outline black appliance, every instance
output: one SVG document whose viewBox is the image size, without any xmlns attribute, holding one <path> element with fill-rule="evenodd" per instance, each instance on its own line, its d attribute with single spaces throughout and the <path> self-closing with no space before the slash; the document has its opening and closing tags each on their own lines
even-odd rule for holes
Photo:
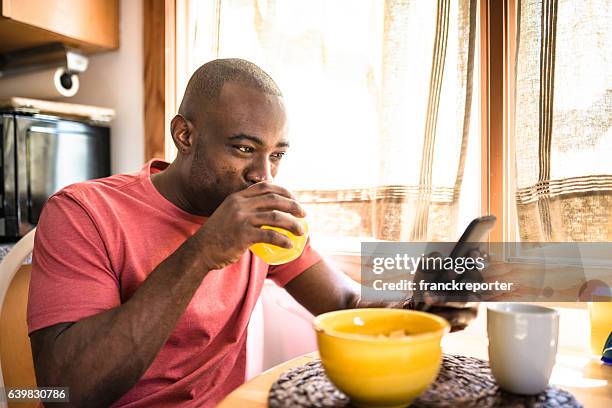
<svg viewBox="0 0 612 408">
<path fill-rule="evenodd" d="M 91 122 L 60 118 L 55 116 L 38 114 L 27 114 L 17 111 L 0 111 L 0 134 L 2 138 L 0 145 L 0 242 L 10 242 L 17 241 L 37 224 L 43 205 L 52 194 L 69 184 L 110 175 L 110 131 L 108 127 Z"/>
</svg>

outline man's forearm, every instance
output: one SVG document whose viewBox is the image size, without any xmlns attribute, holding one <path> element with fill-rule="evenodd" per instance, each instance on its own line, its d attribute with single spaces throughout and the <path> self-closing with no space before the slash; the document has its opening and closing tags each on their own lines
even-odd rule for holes
<svg viewBox="0 0 612 408">
<path fill-rule="evenodd" d="M 362 294 L 367 289 L 340 271 L 335 269 L 328 261 L 322 260 L 308 269 L 288 283 L 285 288 L 298 302 L 315 315 L 336 310 L 371 307 L 402 308 L 406 300 L 403 294 L 399 293 L 396 301 L 367 301 L 363 299 Z"/>
<path fill-rule="evenodd" d="M 82 320 L 70 326 L 58 335 L 54 341 L 46 341 L 47 347 L 35 355 L 38 383 L 42 386 L 66 386 L 70 388 L 71 401 L 76 405 L 97 406 L 107 406 L 122 396 L 140 379 L 168 338 L 208 271 L 201 259 L 197 238 L 192 237 L 163 262 L 157 266 L 129 300 L 121 306 Z"/>
</svg>

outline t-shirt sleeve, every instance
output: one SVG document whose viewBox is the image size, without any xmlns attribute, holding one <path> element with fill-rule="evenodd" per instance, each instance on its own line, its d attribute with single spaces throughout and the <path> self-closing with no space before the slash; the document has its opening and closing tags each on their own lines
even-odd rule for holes
<svg viewBox="0 0 612 408">
<path fill-rule="evenodd" d="M 104 243 L 96 226 L 87 212 L 74 198 L 67 194 L 59 193 L 48 200 L 41 215 L 35 236 L 32 263 L 32 271 L 29 292 L 27 316 L 29 333 L 42 328 L 65 322 L 75 322 L 114 307 L 120 304 L 119 282 L 111 266 Z"/>
<path fill-rule="evenodd" d="M 306 270 L 317 263 L 322 259 L 319 253 L 311 247 L 309 238 L 301 255 L 296 259 L 285 264 L 272 266 L 269 266 L 268 277 L 275 282 L 278 286 L 283 287 L 289 282 Z"/>
</svg>

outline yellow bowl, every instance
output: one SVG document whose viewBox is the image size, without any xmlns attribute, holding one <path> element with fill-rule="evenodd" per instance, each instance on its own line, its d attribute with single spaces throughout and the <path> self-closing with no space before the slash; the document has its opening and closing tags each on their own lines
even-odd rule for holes
<svg viewBox="0 0 612 408">
<path fill-rule="evenodd" d="M 440 343 L 443 335 L 449 331 L 449 325 L 445 319 L 429 313 L 396 309 L 350 309 L 322 314 L 314 319 L 314 327 L 316 331 L 319 351 L 323 366 L 330 380 L 342 391 L 350 397 L 352 405 L 359 407 L 400 407 L 407 406 L 435 380 L 441 365 L 441 350 Z M 398 330 L 405 330 L 408 335 L 400 338 L 380 338 L 379 334 L 388 334 Z"/>
<path fill-rule="evenodd" d="M 297 236 L 284 229 L 265 225 L 260 228 L 265 229 L 270 229 L 281 233 L 286 236 L 291 240 L 293 247 L 289 249 L 266 243 L 257 243 L 249 247 L 251 251 L 269 265 L 277 265 L 289 262 L 299 257 L 302 253 L 308 238 L 308 224 L 304 218 L 297 218 L 298 222 L 303 226 L 305 232 L 302 236 Z"/>
</svg>

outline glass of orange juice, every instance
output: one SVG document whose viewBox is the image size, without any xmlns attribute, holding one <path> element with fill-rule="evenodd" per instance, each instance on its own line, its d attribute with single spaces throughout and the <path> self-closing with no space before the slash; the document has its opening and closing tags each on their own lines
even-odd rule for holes
<svg viewBox="0 0 612 408">
<path fill-rule="evenodd" d="M 591 326 L 591 349 L 592 353 L 601 356 L 605 342 L 612 331 L 612 302 L 608 301 L 602 301 L 598 302 L 590 302 L 589 305 L 590 320 Z"/>
<path fill-rule="evenodd" d="M 266 243 L 257 243 L 249 247 L 251 251 L 269 265 L 280 265 L 294 260 L 299 257 L 302 253 L 309 235 L 308 230 L 308 224 L 304 218 L 297 218 L 298 221 L 302 226 L 304 230 L 304 234 L 299 237 L 284 229 L 265 225 L 260 228 L 270 229 L 281 233 L 286 236 L 291 240 L 293 247 L 289 249 Z"/>
</svg>

